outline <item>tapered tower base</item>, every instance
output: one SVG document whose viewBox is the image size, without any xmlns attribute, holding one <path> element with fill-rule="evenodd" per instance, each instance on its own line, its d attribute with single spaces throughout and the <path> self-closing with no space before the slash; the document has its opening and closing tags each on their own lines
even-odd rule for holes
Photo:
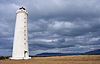
<svg viewBox="0 0 100 64">
<path fill-rule="evenodd" d="M 25 58 L 21 57 L 15 57 L 17 58 L 10 57 L 11 60 L 22 60 L 27 59 L 25 60 L 30 59 L 32 58 L 30 57 L 23 57 Z"/>
</svg>

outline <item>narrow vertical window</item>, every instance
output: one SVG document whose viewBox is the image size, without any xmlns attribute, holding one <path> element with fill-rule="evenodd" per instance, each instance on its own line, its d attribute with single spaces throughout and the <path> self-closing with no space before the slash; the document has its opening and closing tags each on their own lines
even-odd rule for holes
<svg viewBox="0 0 100 64">
<path fill-rule="evenodd" d="M 24 19 L 26 19 L 25 17 Z"/>
<path fill-rule="evenodd" d="M 26 34 L 23 35 L 26 36 Z"/>
<path fill-rule="evenodd" d="M 26 27 L 25 25 L 24 27 Z"/>
<path fill-rule="evenodd" d="M 26 32 L 26 30 L 23 31 Z"/>
<path fill-rule="evenodd" d="M 26 40 L 26 38 L 23 39 Z"/>
</svg>

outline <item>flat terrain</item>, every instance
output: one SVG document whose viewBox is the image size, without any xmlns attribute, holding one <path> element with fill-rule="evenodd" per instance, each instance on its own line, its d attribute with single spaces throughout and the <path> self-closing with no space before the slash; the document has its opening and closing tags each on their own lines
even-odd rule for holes
<svg viewBox="0 0 100 64">
<path fill-rule="evenodd" d="M 32 59 L 28 60 L 11 60 L 7 59 L 3 60 L 0 60 L 0 64 L 100 64 L 100 55 L 75 55 L 73 56 L 59 56 L 45 57 L 32 57 Z"/>
</svg>

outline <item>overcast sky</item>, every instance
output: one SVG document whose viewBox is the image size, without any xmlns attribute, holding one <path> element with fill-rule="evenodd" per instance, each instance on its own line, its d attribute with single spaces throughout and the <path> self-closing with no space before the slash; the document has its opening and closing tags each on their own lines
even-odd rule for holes
<svg viewBox="0 0 100 64">
<path fill-rule="evenodd" d="M 97 49 L 100 49 L 100 0 L 8 0 L 0 0 L 0 56 L 3 55 L 11 55 L 12 47 L 13 44 L 14 30 L 16 19 L 16 9 L 17 11 L 20 7 L 24 6 L 29 13 L 28 18 L 28 22 L 29 40 L 29 45 L 30 55 L 33 55 L 46 52 L 55 53 L 80 53 L 89 51 Z"/>
</svg>

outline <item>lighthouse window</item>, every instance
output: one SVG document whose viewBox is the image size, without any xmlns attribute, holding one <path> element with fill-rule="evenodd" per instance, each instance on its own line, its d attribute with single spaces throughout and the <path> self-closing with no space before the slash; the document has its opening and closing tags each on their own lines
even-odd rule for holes
<svg viewBox="0 0 100 64">
<path fill-rule="evenodd" d="M 25 17 L 24 19 L 26 19 Z"/>
<path fill-rule="evenodd" d="M 24 27 L 26 27 L 25 25 Z"/>
<path fill-rule="evenodd" d="M 26 40 L 26 38 L 23 39 Z"/>
<path fill-rule="evenodd" d="M 26 23 L 25 21 L 24 23 Z"/>
<path fill-rule="evenodd" d="M 23 31 L 26 32 L 26 30 Z"/>
<path fill-rule="evenodd" d="M 26 34 L 23 35 L 26 36 Z"/>
</svg>

